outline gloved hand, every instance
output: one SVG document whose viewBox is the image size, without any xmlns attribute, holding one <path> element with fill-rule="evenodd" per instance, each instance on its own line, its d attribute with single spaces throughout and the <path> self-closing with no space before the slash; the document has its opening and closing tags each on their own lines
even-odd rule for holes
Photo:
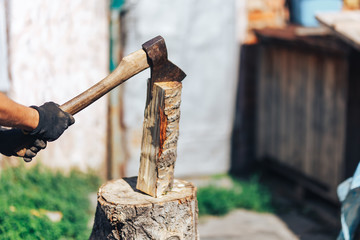
<svg viewBox="0 0 360 240">
<path fill-rule="evenodd" d="M 23 161 L 30 162 L 34 156 L 35 157 L 38 152 L 46 147 L 47 143 L 46 141 L 42 140 L 28 134 L 24 134 L 21 130 L 17 129 L 0 129 L 0 153 L 1 153 L 7 156 L 18 156 L 17 152 L 27 146 L 28 148 L 26 151 Z"/>
<path fill-rule="evenodd" d="M 60 109 L 58 104 L 52 102 L 48 102 L 39 107 L 35 106 L 30 106 L 37 110 L 39 114 L 39 123 L 37 127 L 30 133 L 31 136 L 35 136 L 36 138 L 41 139 L 47 141 L 53 141 L 60 137 L 65 130 L 71 125 L 75 122 L 75 121 L 71 114 L 65 112 Z"/>
</svg>

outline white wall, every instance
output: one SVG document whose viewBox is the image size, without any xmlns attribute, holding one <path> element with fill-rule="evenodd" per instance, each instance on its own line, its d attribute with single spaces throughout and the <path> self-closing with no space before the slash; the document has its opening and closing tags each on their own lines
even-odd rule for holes
<svg viewBox="0 0 360 240">
<path fill-rule="evenodd" d="M 8 64 L 8 58 L 7 37 L 7 25 L 6 4 L 6 0 L 0 0 L 0 91 L 5 92 L 9 91 L 9 83 Z"/>
<path fill-rule="evenodd" d="M 9 59 L 11 79 L 10 96 L 20 103 L 27 105 L 39 105 L 46 101 L 52 101 L 62 104 L 100 80 L 108 74 L 108 2 L 93 0 L 11 0 L 9 8 Z M 49 143 L 47 149 L 41 152 L 35 161 L 41 161 L 48 165 L 65 169 L 76 167 L 83 170 L 89 168 L 98 169 L 103 167 L 106 154 L 106 128 L 107 100 L 103 98 L 75 116 L 76 122 L 60 139 L 53 143 Z"/>
<path fill-rule="evenodd" d="M 178 156 L 174 175 L 202 175 L 226 172 L 229 168 L 230 158 L 230 137 L 232 128 L 237 76 L 238 48 L 235 26 L 236 16 L 235 0 L 151 0 L 138 0 L 136 1 L 128 1 L 128 10 L 125 20 L 127 36 L 125 46 L 125 55 L 140 48 L 142 43 L 158 35 L 162 35 L 166 41 L 170 60 L 184 70 L 188 75 L 183 82 L 183 87 L 180 126 L 180 135 L 178 145 Z M 124 84 L 125 90 L 124 102 L 125 122 L 127 130 L 127 141 L 130 157 L 128 161 L 127 175 L 137 175 L 139 162 L 143 115 L 146 93 L 146 80 L 149 76 L 148 70 Z"/>
</svg>

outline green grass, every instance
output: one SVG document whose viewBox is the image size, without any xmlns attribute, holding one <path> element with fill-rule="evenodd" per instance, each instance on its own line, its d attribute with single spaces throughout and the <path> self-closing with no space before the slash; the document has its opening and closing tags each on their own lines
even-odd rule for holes
<svg viewBox="0 0 360 240">
<path fill-rule="evenodd" d="M 97 191 L 99 184 L 99 179 L 93 175 L 73 171 L 67 176 L 59 172 L 53 172 L 39 165 L 31 169 L 27 169 L 23 166 L 12 168 L 7 168 L 0 173 L 0 239 L 14 240 L 23 239 L 42 239 L 46 240 L 55 239 L 88 239 L 91 230 L 89 228 L 88 223 L 93 213 L 94 209 L 90 209 L 90 203 L 88 197 L 88 193 Z M 57 222 L 50 221 L 46 214 L 49 211 L 61 212 L 62 216 L 61 220 Z"/>
<path fill-rule="evenodd" d="M 261 212 L 272 212 L 273 210 L 271 203 L 271 195 L 268 189 L 261 184 L 258 177 L 254 177 L 248 181 L 240 180 L 225 176 L 216 176 L 213 183 L 208 186 L 200 187 L 197 194 L 199 210 L 199 216 L 208 215 L 223 215 L 237 208 L 241 208 Z M 215 183 L 222 178 L 227 178 L 231 181 L 231 186 L 225 187 L 219 186 Z"/>
<path fill-rule="evenodd" d="M 89 193 L 97 191 L 100 184 L 99 178 L 94 175 L 72 171 L 68 176 L 58 172 L 54 172 L 39 165 L 27 170 L 23 165 L 15 168 L 7 168 L 0 172 L 0 240 L 37 239 L 49 240 L 54 239 L 88 239 L 92 228 L 88 224 L 96 209 L 91 209 L 88 197 Z M 262 185 L 256 176 L 248 181 L 240 180 L 224 175 L 219 175 L 213 177 L 213 183 L 208 186 L 199 188 L 197 193 L 200 215 L 223 215 L 236 208 L 243 208 L 260 212 L 272 212 L 270 192 Z M 62 219 L 57 222 L 52 222 L 46 215 L 48 211 L 62 213 Z M 217 183 L 226 178 L 228 183 L 225 188 Z"/>
</svg>

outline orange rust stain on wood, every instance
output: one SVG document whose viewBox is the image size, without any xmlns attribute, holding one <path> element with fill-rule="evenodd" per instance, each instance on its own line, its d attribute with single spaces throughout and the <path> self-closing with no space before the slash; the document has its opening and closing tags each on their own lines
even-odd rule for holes
<svg viewBox="0 0 360 240">
<path fill-rule="evenodd" d="M 159 154 L 158 156 L 160 157 L 163 151 L 163 148 L 166 137 L 166 129 L 168 124 L 168 120 L 166 114 L 165 116 L 164 109 L 161 107 L 159 107 L 160 123 L 159 132 L 160 130 L 159 137 Z"/>
</svg>

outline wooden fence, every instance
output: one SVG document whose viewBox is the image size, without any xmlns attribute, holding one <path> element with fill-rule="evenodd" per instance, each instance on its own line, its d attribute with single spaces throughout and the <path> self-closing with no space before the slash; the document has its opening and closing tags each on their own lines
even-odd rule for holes
<svg viewBox="0 0 360 240">
<path fill-rule="evenodd" d="M 353 57 L 352 50 L 332 39 L 323 38 L 309 41 L 305 38 L 289 37 L 280 37 L 280 42 L 262 34 L 262 42 L 259 54 L 259 69 L 257 85 L 256 127 L 256 158 L 261 159 L 266 159 L 273 163 L 279 171 L 291 176 L 301 175 L 307 179 L 307 186 L 333 200 L 336 199 L 336 188 L 339 183 L 354 172 L 356 164 L 360 159 L 359 148 L 359 137 L 356 133 L 360 127 L 360 121 L 356 124 L 354 120 L 360 111 L 359 92 L 355 78 L 360 82 L 359 71 L 355 69 L 360 67 L 359 58 Z M 357 60 L 358 66 L 354 64 Z"/>
</svg>

